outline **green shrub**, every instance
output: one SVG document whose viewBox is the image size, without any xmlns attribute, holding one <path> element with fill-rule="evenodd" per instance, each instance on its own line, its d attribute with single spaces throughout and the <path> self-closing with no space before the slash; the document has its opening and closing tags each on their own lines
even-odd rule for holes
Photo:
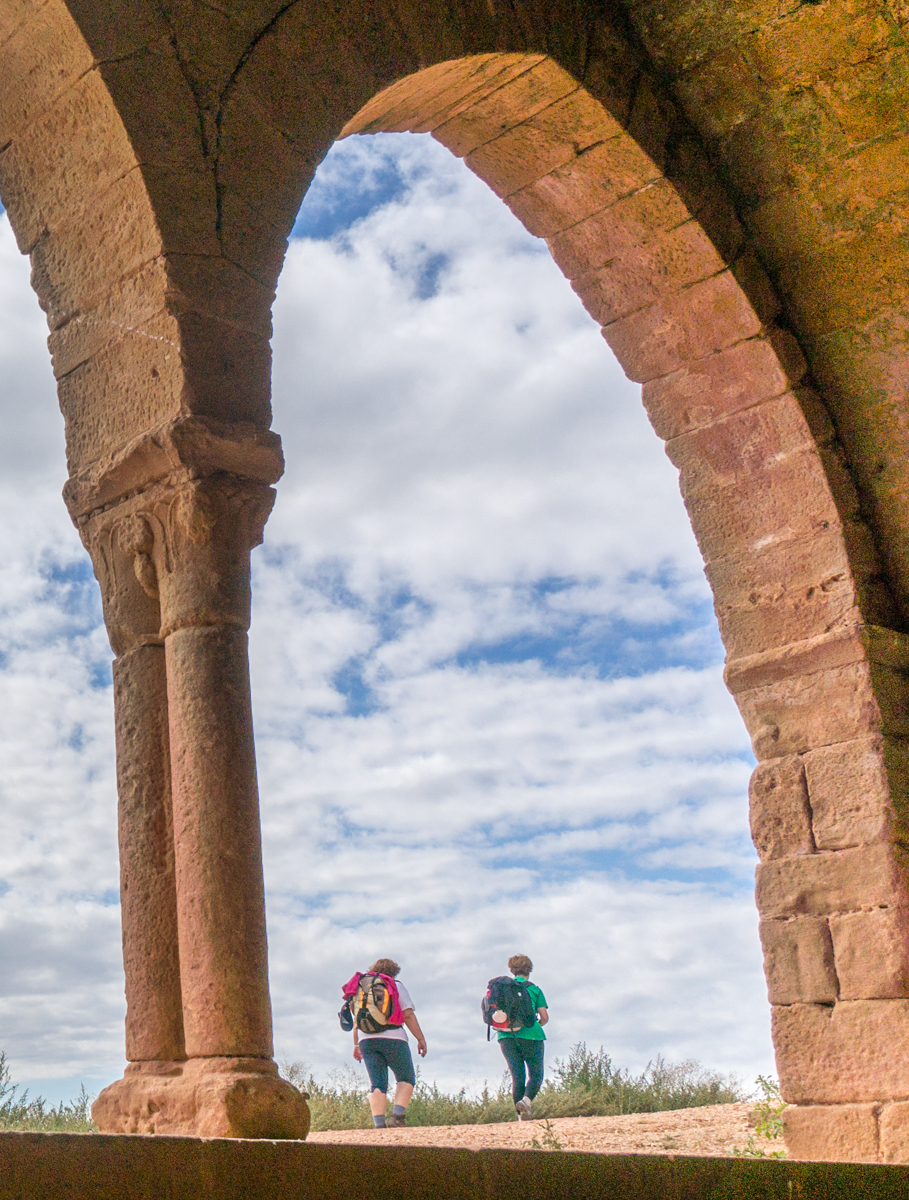
<svg viewBox="0 0 909 1200">
<path fill-rule="evenodd" d="M 82 1085 L 78 1098 L 68 1103 L 61 1102 L 56 1106 L 50 1106 L 42 1097 L 30 1098 L 27 1090 L 20 1093 L 19 1085 L 12 1084 L 4 1051 L 0 1051 L 0 1131 L 37 1132 L 95 1132 L 96 1128 L 91 1120 L 90 1107 L 92 1099 Z"/>
<path fill-rule="evenodd" d="M 555 1060 L 549 1077 L 533 1104 L 534 1116 L 542 1119 L 651 1112 L 736 1102 L 745 1098 L 737 1079 L 706 1070 L 691 1059 L 673 1065 L 658 1057 L 637 1077 L 624 1068 L 615 1068 L 605 1050 L 588 1051 L 584 1042 L 573 1047 L 567 1060 Z M 303 1063 L 283 1065 L 282 1075 L 310 1095 L 313 1130 L 334 1130 L 371 1127 L 367 1082 L 361 1073 L 348 1066 L 332 1074 L 325 1083 L 317 1080 Z M 497 1123 L 516 1119 L 507 1072 L 494 1092 L 485 1084 L 480 1094 L 470 1095 L 465 1088 L 454 1094 L 443 1093 L 437 1086 L 419 1079 L 408 1112 L 408 1125 L 419 1126 Z"/>
</svg>

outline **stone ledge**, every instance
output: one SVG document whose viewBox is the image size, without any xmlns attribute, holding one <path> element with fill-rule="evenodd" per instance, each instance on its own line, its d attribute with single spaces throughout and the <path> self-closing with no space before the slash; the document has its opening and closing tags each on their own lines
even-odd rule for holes
<svg viewBox="0 0 909 1200">
<path fill-rule="evenodd" d="M 220 1200 L 283 1200 L 317 1197 L 321 1200 L 367 1200 L 379 1191 L 402 1200 L 522 1200 L 626 1200 L 745 1200 L 792 1200 L 793 1195 L 818 1200 L 904 1200 L 909 1191 L 909 1167 L 893 1165 L 600 1154 L 522 1150 L 465 1150 L 406 1147 L 351 1147 L 282 1142 L 128 1136 L 0 1133 L 0 1200 Z"/>
</svg>

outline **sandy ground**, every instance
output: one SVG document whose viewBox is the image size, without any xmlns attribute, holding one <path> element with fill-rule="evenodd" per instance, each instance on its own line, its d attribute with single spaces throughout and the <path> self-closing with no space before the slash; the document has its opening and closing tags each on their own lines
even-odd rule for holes
<svg viewBox="0 0 909 1200">
<path fill-rule="evenodd" d="M 399 1144 L 454 1147 L 475 1149 L 488 1147 L 558 1149 L 590 1152 L 714 1156 L 728 1156 L 744 1149 L 753 1133 L 753 1104 L 727 1104 L 668 1112 L 609 1117 L 561 1118 L 544 1121 L 499 1124 L 419 1127 L 401 1129 L 324 1131 L 310 1134 L 309 1141 L 323 1143 L 372 1144 Z M 767 1154 L 784 1149 L 782 1142 L 757 1139 L 758 1147 Z"/>
</svg>

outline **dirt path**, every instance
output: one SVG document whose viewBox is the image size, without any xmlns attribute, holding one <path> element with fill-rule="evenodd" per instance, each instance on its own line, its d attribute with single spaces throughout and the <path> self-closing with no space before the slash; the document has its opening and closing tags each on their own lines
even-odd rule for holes
<svg viewBox="0 0 909 1200">
<path fill-rule="evenodd" d="M 611 1117 L 561 1118 L 543 1122 L 423 1127 L 401 1129 L 325 1131 L 311 1134 L 309 1140 L 322 1143 L 372 1144 L 400 1144 L 470 1148 L 533 1148 L 534 1139 L 539 1148 L 595 1152 L 726 1156 L 743 1149 L 754 1132 L 751 1121 L 752 1103 L 727 1104 L 668 1112 Z M 760 1139 L 760 1147 L 767 1153 L 784 1149 L 783 1144 Z"/>
</svg>

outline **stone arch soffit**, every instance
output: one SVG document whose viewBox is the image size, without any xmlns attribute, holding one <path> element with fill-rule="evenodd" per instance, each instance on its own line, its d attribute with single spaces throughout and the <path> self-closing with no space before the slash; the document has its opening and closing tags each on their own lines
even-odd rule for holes
<svg viewBox="0 0 909 1200">
<path fill-rule="evenodd" d="M 680 473 L 681 490 L 704 559 L 727 656 L 726 682 L 736 696 L 760 758 L 799 750 L 804 730 L 785 732 L 767 711 L 766 689 L 795 674 L 820 672 L 892 654 L 892 645 L 875 627 L 892 625 L 892 606 L 834 432 L 794 337 L 777 322 L 780 305 L 707 163 L 689 148 L 685 169 L 673 178 L 612 113 L 551 58 L 545 55 L 487 54 L 444 63 L 404 78 L 375 96 L 344 126 L 340 136 L 381 132 L 428 132 L 460 158 L 499 195 L 530 232 L 544 240 L 630 378 L 641 383 L 648 416 Z"/>
<path fill-rule="evenodd" d="M 23 0 L 0 2 L 0 195 L 21 251 L 31 257 L 33 286 L 50 327 L 49 344 L 64 418 L 70 468 L 99 456 L 106 446 L 125 441 L 146 427 L 163 393 L 178 387 L 176 375 L 168 382 L 164 360 L 179 365 L 179 332 L 166 311 L 161 236 L 141 163 L 104 77 L 104 67 L 87 43 L 66 5 L 59 0 L 38 4 Z"/>
</svg>

